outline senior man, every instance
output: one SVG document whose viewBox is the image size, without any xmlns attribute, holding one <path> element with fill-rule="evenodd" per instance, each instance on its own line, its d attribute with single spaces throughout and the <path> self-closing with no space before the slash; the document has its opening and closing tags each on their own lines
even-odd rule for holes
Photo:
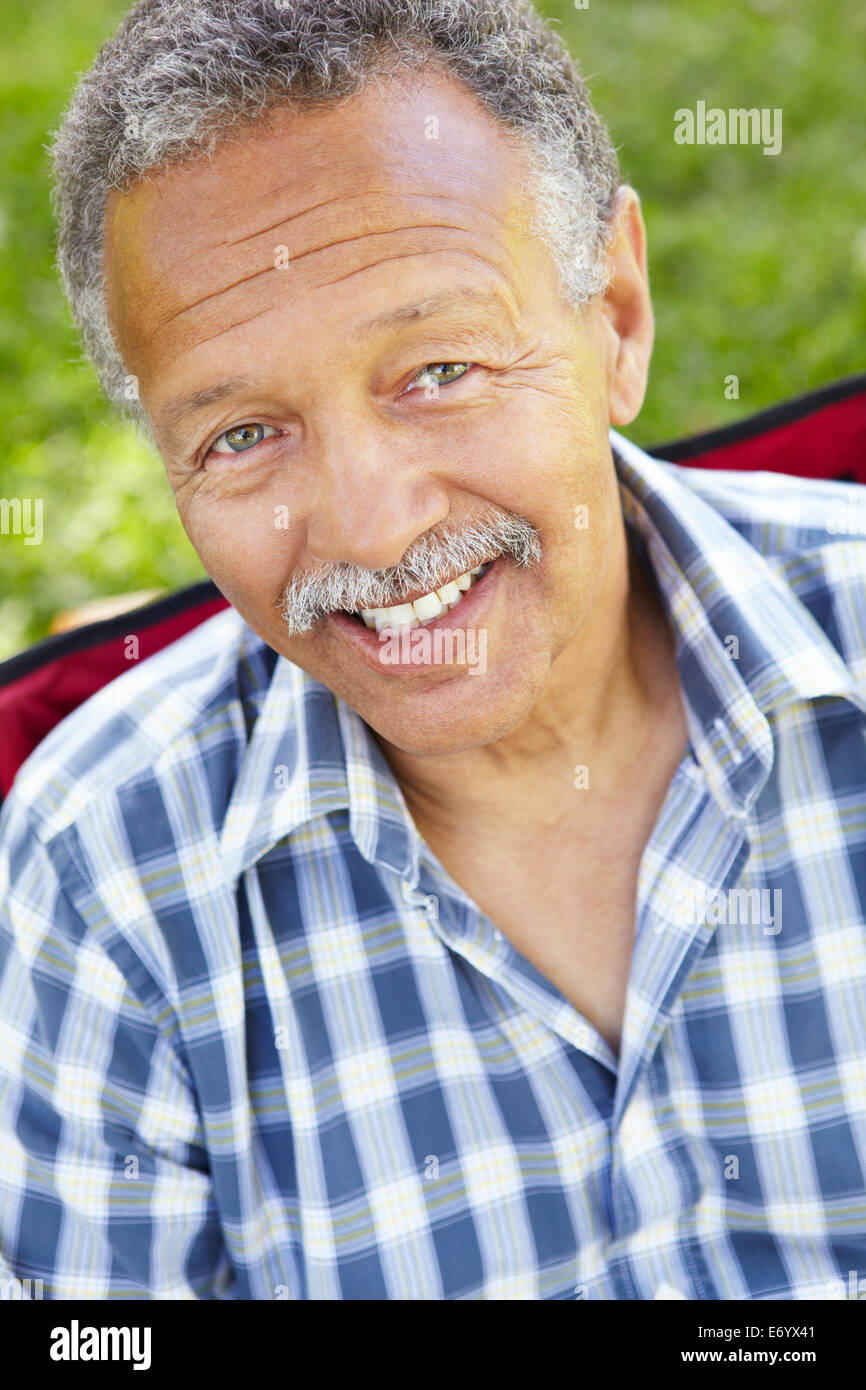
<svg viewBox="0 0 866 1390">
<path fill-rule="evenodd" d="M 232 608 L 110 686 L 57 729 L 24 768 L 2 816 L 2 1147 L 0 1249 L 8 1273 L 42 1280 L 48 1298 L 594 1299 L 826 1297 L 865 1265 L 866 543 L 828 536 L 820 518 L 845 485 L 698 473 L 655 462 L 617 433 L 642 406 L 653 337 L 642 212 L 562 43 L 523 0 L 148 0 L 133 10 L 79 87 L 56 144 L 62 268 L 85 341 L 110 396 L 131 401 L 161 453 L 187 535 Z"/>
</svg>

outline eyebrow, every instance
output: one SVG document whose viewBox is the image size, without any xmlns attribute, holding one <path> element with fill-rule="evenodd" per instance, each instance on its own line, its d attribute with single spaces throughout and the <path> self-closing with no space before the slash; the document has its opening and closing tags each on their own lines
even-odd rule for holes
<svg viewBox="0 0 866 1390">
<path fill-rule="evenodd" d="M 504 306 L 499 296 L 477 289 L 468 288 L 461 290 L 449 290 L 423 300 L 388 311 L 365 321 L 358 326 L 352 336 L 362 339 L 368 337 L 377 331 L 425 319 L 439 313 L 468 307 L 504 310 Z"/>
<path fill-rule="evenodd" d="M 401 306 L 366 320 L 356 327 L 352 334 L 353 339 L 363 340 L 378 332 L 407 323 L 419 322 L 434 315 L 468 307 L 505 309 L 499 297 L 478 289 L 468 288 L 464 290 L 449 290 L 423 300 Z M 255 384 L 247 378 L 237 377 L 223 380 L 172 401 L 160 412 L 160 424 L 170 431 L 185 417 L 218 403 L 240 390 L 253 389 Z"/>
<path fill-rule="evenodd" d="M 255 383 L 246 378 L 238 377 L 226 379 L 177 399 L 166 405 L 160 413 L 160 422 L 170 429 L 188 414 L 195 413 L 221 401 L 226 397 L 244 389 L 251 389 Z"/>
</svg>

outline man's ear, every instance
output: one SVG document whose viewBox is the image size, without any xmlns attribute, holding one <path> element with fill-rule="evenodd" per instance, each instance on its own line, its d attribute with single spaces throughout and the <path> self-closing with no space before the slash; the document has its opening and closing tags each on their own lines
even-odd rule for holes
<svg viewBox="0 0 866 1390">
<path fill-rule="evenodd" d="M 612 333 L 608 389 L 610 423 L 614 426 L 630 424 L 640 411 L 645 395 L 654 336 L 654 324 L 649 290 L 646 255 L 646 231 L 638 195 L 629 185 L 622 185 L 617 192 L 606 253 L 609 276 L 608 288 L 598 307 Z"/>
</svg>

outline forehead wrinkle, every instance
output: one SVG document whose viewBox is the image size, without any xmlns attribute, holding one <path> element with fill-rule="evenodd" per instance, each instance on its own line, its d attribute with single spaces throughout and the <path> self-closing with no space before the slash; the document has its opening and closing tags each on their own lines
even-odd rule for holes
<svg viewBox="0 0 866 1390">
<path fill-rule="evenodd" d="M 330 280 L 319 282 L 316 288 L 322 288 L 343 282 L 348 279 L 365 271 L 392 260 L 407 259 L 419 256 L 428 256 L 444 254 L 451 256 L 465 256 L 474 262 L 480 260 L 488 266 L 507 284 L 502 268 L 493 261 L 477 252 L 461 251 L 449 251 L 444 248 L 436 250 L 426 250 L 414 252 L 404 252 L 388 257 L 384 257 L 366 266 L 362 266 Z"/>
<path fill-rule="evenodd" d="M 332 204 L 366 198 L 375 195 L 405 201 L 407 194 L 396 192 L 392 189 L 368 189 L 352 194 L 339 194 L 279 219 L 273 223 L 237 238 L 216 242 L 216 246 L 237 246 L 258 236 L 264 235 Z M 471 201 L 458 198 L 450 194 L 423 193 L 413 193 L 409 196 L 416 201 L 431 200 L 444 201 L 472 209 L 492 221 L 501 225 L 501 219 L 494 213 Z M 286 184 L 279 188 L 290 186 Z"/>
<path fill-rule="evenodd" d="M 317 283 L 313 288 L 317 289 L 326 288 L 341 281 L 390 261 L 414 258 L 418 256 L 426 256 L 443 254 L 468 256 L 472 260 L 483 259 L 498 275 L 502 275 L 501 269 L 492 262 L 468 252 L 459 252 L 447 251 L 443 249 L 436 251 L 403 252 L 394 256 L 382 258 L 336 279 Z M 275 307 L 272 302 L 245 318 L 219 328 L 214 332 L 196 340 L 196 347 L 200 347 L 259 318 Z"/>
<path fill-rule="evenodd" d="M 252 322 L 266 314 L 275 307 L 273 303 L 269 303 L 247 317 L 221 327 L 206 336 L 197 338 L 194 347 L 200 347 L 218 338 Z"/>
<path fill-rule="evenodd" d="M 179 309 L 155 325 L 149 336 L 164 329 L 196 308 L 240 286 L 272 273 L 279 273 L 274 265 L 269 265 L 206 294 Z M 369 231 L 327 242 L 289 257 L 291 265 L 312 255 L 374 237 L 388 237 L 394 235 L 393 231 Z M 464 228 L 442 223 L 426 223 L 398 229 L 398 233 L 422 230 L 440 230 L 465 234 Z M 396 259 L 427 254 L 439 254 L 437 251 L 425 250 L 418 252 L 402 252 L 390 257 L 383 257 L 373 265 Z M 365 265 L 331 280 L 320 282 L 321 287 L 337 283 L 370 267 Z M 232 326 L 238 326 L 251 320 L 245 319 Z M 250 317 L 258 317 L 258 312 Z M 483 261 L 488 259 L 479 255 Z"/>
<path fill-rule="evenodd" d="M 264 275 L 268 274 L 275 269 L 272 265 L 259 270 L 255 271 L 205 295 L 185 306 L 158 323 L 154 328 L 149 336 L 168 327 L 171 323 L 205 303 L 242 285 L 257 279 Z"/>
</svg>

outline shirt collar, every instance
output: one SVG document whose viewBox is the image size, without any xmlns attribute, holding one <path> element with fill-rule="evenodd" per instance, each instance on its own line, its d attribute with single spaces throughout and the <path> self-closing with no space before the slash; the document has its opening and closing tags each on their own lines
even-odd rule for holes
<svg viewBox="0 0 866 1390">
<path fill-rule="evenodd" d="M 273 652 L 272 673 L 257 712 L 250 717 L 247 696 L 240 696 L 251 730 L 220 833 L 220 858 L 227 877 L 233 880 L 279 842 L 309 821 L 334 811 L 348 810 L 349 831 L 362 855 L 372 863 L 384 864 L 414 884 L 418 876 L 418 836 L 399 786 L 369 728 L 354 711 L 315 678 Z"/>
<path fill-rule="evenodd" d="M 766 714 L 787 701 L 809 700 L 826 695 L 843 696 L 866 714 L 866 703 L 844 662 L 808 612 L 763 557 L 720 514 L 677 477 L 676 465 L 659 462 L 612 429 L 610 437 L 629 540 L 646 557 L 673 629 L 690 742 L 712 792 L 726 814 L 742 820 L 762 788 L 773 764 L 773 740 Z M 371 730 L 355 712 L 317 680 L 273 652 L 263 669 L 272 672 L 266 686 L 241 697 L 249 734 L 221 830 L 220 850 L 224 871 L 232 880 L 279 842 L 311 820 L 337 810 L 348 811 L 349 832 L 365 860 L 388 866 L 414 886 L 418 879 L 420 840 L 400 788 Z"/>
<path fill-rule="evenodd" d="M 769 562 L 717 511 L 692 490 L 678 466 L 656 460 L 612 429 L 610 435 L 625 521 L 645 550 L 673 630 L 690 741 L 712 792 L 727 815 L 743 819 L 768 779 L 775 751 L 767 715 L 785 704 L 827 696 L 842 696 L 866 714 L 866 703 L 854 677 L 816 621 Z"/>
</svg>

